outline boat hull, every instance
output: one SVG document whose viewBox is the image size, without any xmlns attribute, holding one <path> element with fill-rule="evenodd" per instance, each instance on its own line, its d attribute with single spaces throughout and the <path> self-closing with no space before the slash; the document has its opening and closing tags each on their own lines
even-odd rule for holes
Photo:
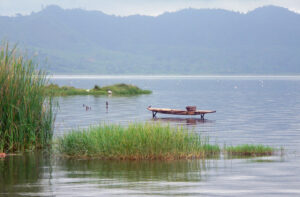
<svg viewBox="0 0 300 197">
<path fill-rule="evenodd" d="M 212 110 L 202 110 L 190 111 L 174 109 L 160 108 L 156 108 L 148 107 L 147 109 L 153 113 L 153 117 L 157 116 L 156 115 L 156 113 L 168 114 L 177 115 L 200 115 L 202 119 L 203 117 L 204 119 L 204 115 L 210 113 L 216 113 L 216 111 Z"/>
</svg>

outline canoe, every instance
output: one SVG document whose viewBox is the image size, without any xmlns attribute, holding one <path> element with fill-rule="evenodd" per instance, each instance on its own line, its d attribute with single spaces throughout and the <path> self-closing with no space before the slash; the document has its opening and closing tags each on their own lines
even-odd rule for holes
<svg viewBox="0 0 300 197">
<path fill-rule="evenodd" d="M 180 115 L 200 115 L 202 119 L 204 119 L 204 115 L 208 113 L 214 113 L 217 111 L 211 110 L 201 110 L 191 111 L 175 109 L 161 108 L 156 108 L 148 107 L 147 109 L 150 111 L 152 111 L 153 117 L 154 118 L 155 118 L 157 113 L 167 114 Z"/>
</svg>

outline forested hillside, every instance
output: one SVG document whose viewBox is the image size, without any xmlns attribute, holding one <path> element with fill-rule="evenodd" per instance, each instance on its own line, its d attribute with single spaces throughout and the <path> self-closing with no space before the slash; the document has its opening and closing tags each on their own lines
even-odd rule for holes
<svg viewBox="0 0 300 197">
<path fill-rule="evenodd" d="M 65 10 L 55 6 L 50 6 L 41 11 L 27 16 L 8 17 L 0 16 L 0 39 L 16 43 L 28 51 L 28 54 L 37 56 L 41 66 L 53 73 L 112 74 L 279 74 L 300 74 L 300 15 L 283 8 L 270 6 L 257 9 L 246 14 L 214 9 L 187 9 L 172 13 L 166 13 L 157 17 L 136 15 L 127 17 L 120 17 L 109 15 L 96 11 L 88 11 L 79 9 Z"/>
</svg>

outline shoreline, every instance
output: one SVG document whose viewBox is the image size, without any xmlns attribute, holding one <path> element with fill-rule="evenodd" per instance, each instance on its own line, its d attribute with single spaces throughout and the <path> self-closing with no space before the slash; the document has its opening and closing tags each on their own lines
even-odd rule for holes
<svg viewBox="0 0 300 197">
<path fill-rule="evenodd" d="M 56 74 L 54 75 L 48 76 L 48 79 L 101 79 L 144 79 L 142 80 L 151 79 L 203 79 L 242 79 L 246 80 L 257 79 L 266 79 L 264 80 L 273 79 L 289 79 L 300 80 L 300 75 L 87 75 L 89 74 L 84 75 L 70 74 L 71 75 L 63 74 Z"/>
</svg>

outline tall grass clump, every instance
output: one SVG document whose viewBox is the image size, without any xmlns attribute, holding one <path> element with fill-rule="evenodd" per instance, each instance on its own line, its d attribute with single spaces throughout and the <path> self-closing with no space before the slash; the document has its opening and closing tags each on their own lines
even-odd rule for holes
<svg viewBox="0 0 300 197">
<path fill-rule="evenodd" d="M 230 146 L 225 147 L 224 149 L 226 153 L 230 156 L 263 156 L 272 155 L 275 151 L 276 150 L 272 147 L 263 145 L 245 144 L 244 145 Z"/>
<path fill-rule="evenodd" d="M 0 152 L 9 152 L 20 151 L 37 148 L 42 148 L 50 144 L 52 137 L 53 116 L 52 105 L 52 101 L 51 97 L 46 97 L 44 85 L 47 83 L 46 75 L 45 73 L 36 69 L 36 65 L 29 59 L 21 55 L 15 47 L 10 47 L 8 43 L 5 43 L 0 46 Z"/>
<path fill-rule="evenodd" d="M 132 123 L 127 127 L 116 125 L 108 125 L 96 127 L 81 131 L 73 131 L 59 138 L 57 142 L 59 152 L 63 155 L 74 157 L 96 157 L 104 159 L 118 159 L 139 160 L 146 159 L 150 160 L 159 159 L 167 160 L 180 159 L 203 158 L 208 156 L 219 155 L 220 149 L 218 145 L 210 145 L 207 138 L 202 139 L 199 135 L 182 128 L 175 128 L 168 126 L 164 126 L 157 124 L 147 124 Z"/>
</svg>

